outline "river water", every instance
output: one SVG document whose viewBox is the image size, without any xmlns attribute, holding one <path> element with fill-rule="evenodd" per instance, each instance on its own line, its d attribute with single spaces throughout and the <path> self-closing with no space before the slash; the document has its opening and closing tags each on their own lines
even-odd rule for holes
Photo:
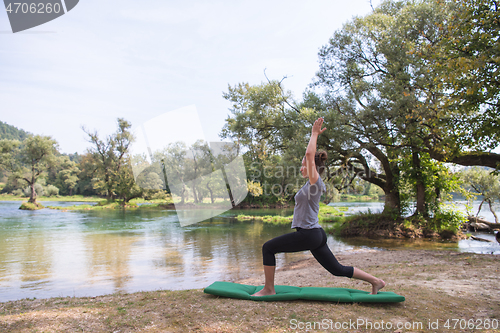
<svg viewBox="0 0 500 333">
<path fill-rule="evenodd" d="M 227 212 L 211 219 L 186 227 L 180 227 L 175 212 L 166 210 L 115 210 L 63 211 L 48 209 L 33 211 L 23 211 L 18 209 L 20 202 L 0 202 L 0 302 L 25 298 L 44 298 L 62 296 L 92 296 L 120 292 L 130 292 L 163 289 L 180 289 L 203 288 L 217 280 L 237 280 L 262 271 L 261 246 L 267 239 L 292 231 L 289 225 L 276 225 L 259 222 L 239 222 L 234 219 L 234 214 L 245 214 L 240 210 Z M 334 253 L 372 248 L 451 248 L 457 250 L 500 254 L 500 247 L 494 242 L 495 248 L 481 248 L 481 242 L 465 243 L 414 242 L 380 241 L 357 239 L 341 240 L 329 235 L 328 244 Z M 277 266 L 312 256 L 307 252 L 277 254 Z M 379 203 L 341 203 L 342 206 L 349 206 L 349 213 L 369 209 L 375 211 Z M 258 212 L 264 215 L 291 215 L 294 211 L 289 210 L 262 210 Z M 61 202 L 41 202 L 46 206 L 62 206 L 76 204 Z"/>
</svg>

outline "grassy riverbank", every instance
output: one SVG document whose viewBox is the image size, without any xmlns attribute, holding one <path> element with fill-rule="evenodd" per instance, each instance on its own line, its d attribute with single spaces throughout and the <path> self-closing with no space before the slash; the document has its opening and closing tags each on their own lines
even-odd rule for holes
<svg viewBox="0 0 500 333">
<path fill-rule="evenodd" d="M 50 196 L 52 197 L 41 196 L 37 197 L 37 201 L 55 201 L 76 202 L 96 202 L 104 200 L 100 197 L 95 196 L 93 197 L 78 195 L 74 195 L 72 196 Z M 23 196 L 17 196 L 9 194 L 0 194 L 0 201 L 28 201 L 30 198 Z"/>
<path fill-rule="evenodd" d="M 178 291 L 163 290 L 92 297 L 73 297 L 42 299 L 29 299 L 0 303 L 0 331 L 5 332 L 216 332 L 279 332 L 306 331 L 297 325 L 311 325 L 311 332 L 341 331 L 360 332 L 499 332 L 490 325 L 500 320 L 500 292 L 497 287 L 497 278 L 500 268 L 498 256 L 439 251 L 408 250 L 400 251 L 378 251 L 372 250 L 338 255 L 339 261 L 344 264 L 353 265 L 384 279 L 387 284 L 385 289 L 405 296 L 406 302 L 391 304 L 357 304 L 304 301 L 260 302 L 222 298 L 204 294 L 202 289 Z M 279 269 L 276 275 L 276 284 L 303 286 L 341 287 L 368 290 L 368 284 L 356 280 L 331 276 L 313 259 L 307 259 Z M 237 282 L 258 285 L 264 281 L 260 272 L 253 272 L 251 276 Z M 350 322 L 362 325 L 341 330 L 321 325 Z M 387 325 L 391 323 L 392 329 L 374 329 L 374 325 L 381 325 L 382 321 Z M 429 329 L 429 323 L 438 323 L 438 329 Z M 400 330 L 396 329 L 398 324 L 404 327 Z M 368 322 L 373 324 L 369 330 Z M 451 329 L 445 328 L 447 322 Z"/>
</svg>

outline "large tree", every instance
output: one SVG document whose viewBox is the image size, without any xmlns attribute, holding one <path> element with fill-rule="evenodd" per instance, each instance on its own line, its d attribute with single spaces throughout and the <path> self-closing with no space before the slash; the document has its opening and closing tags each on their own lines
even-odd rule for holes
<svg viewBox="0 0 500 333">
<path fill-rule="evenodd" d="M 101 194 L 105 195 L 108 200 L 119 198 L 123 199 L 123 203 L 133 198 L 141 195 L 140 188 L 134 185 L 134 178 L 132 173 L 131 164 L 128 155 L 130 146 L 134 139 L 132 134 L 129 130 L 131 126 L 129 122 L 121 118 L 117 118 L 118 128 L 116 132 L 109 136 L 104 140 L 100 139 L 97 131 L 91 132 L 84 128 L 85 133 L 89 136 L 89 140 L 93 145 L 87 150 L 92 159 L 91 164 L 93 167 L 93 187 Z"/>
<path fill-rule="evenodd" d="M 29 202 L 36 204 L 36 199 L 37 195 L 35 189 L 35 185 L 38 179 L 44 176 L 55 160 L 58 148 L 57 142 L 48 136 L 32 135 L 21 142 L 14 140 L 0 140 L 0 163 L 10 174 L 12 178 L 26 183 L 30 188 L 30 197 Z"/>
<path fill-rule="evenodd" d="M 495 166 L 500 156 L 487 150 L 499 144 L 490 132 L 477 130 L 469 136 L 470 128 L 481 126 L 491 126 L 484 122 L 484 112 L 478 109 L 453 108 L 448 86 L 444 84 L 443 67 L 437 66 L 430 50 L 446 36 L 440 26 L 449 22 L 455 8 L 452 3 L 442 3 L 432 0 L 418 2 L 406 1 L 385 1 L 368 16 L 354 19 L 337 32 L 320 51 L 320 67 L 315 84 L 325 92 L 325 101 L 345 134 L 342 147 L 352 153 L 369 152 L 380 161 L 386 178 L 398 179 L 398 161 L 410 155 L 413 172 L 408 174 L 415 179 L 417 211 L 426 215 L 425 195 L 426 189 L 432 183 L 426 183 L 421 164 L 422 155 L 428 154 L 434 159 L 466 165 L 476 165 Z M 393 197 L 385 206 L 395 206 L 398 195 L 397 182 L 383 184 L 387 195 L 389 189 Z"/>
<path fill-rule="evenodd" d="M 336 127 L 336 151 L 345 158 L 345 163 L 355 169 L 362 165 L 365 172 L 361 175 L 368 181 L 384 189 L 386 200 L 385 209 L 400 211 L 400 196 L 398 185 L 400 175 L 399 160 L 406 154 L 413 154 L 413 167 L 418 169 L 420 162 L 419 151 L 429 131 L 423 124 L 428 119 L 422 115 L 424 109 L 422 105 L 432 103 L 432 88 L 423 72 L 426 71 L 422 63 L 409 54 L 407 45 L 419 37 L 413 31 L 427 29 L 432 25 L 432 19 L 418 20 L 420 16 L 435 16 L 433 10 L 424 6 L 409 8 L 402 2 L 385 2 L 368 16 L 354 19 L 333 35 L 328 44 L 319 51 L 320 66 L 315 83 L 325 94 L 324 99 Z M 372 172 L 366 160 L 367 153 L 380 162 L 381 172 Z M 417 199 L 422 203 L 424 187 L 420 173 L 416 172 Z"/>
</svg>

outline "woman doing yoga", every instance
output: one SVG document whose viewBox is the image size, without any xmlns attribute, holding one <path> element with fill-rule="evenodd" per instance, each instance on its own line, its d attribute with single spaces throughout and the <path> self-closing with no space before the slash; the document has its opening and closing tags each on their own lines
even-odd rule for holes
<svg viewBox="0 0 500 333">
<path fill-rule="evenodd" d="M 319 174 L 325 170 L 326 152 L 316 152 L 317 137 L 327 128 L 321 129 L 324 119 L 319 117 L 313 125 L 311 137 L 302 162 L 301 172 L 303 177 L 309 178 L 305 185 L 296 193 L 292 227 L 297 231 L 276 237 L 266 242 L 262 248 L 265 279 L 264 288 L 251 296 L 275 295 L 274 283 L 275 271 L 275 254 L 285 252 L 295 252 L 309 250 L 320 264 L 333 275 L 359 279 L 368 282 L 372 285 L 372 294 L 377 294 L 379 290 L 385 286 L 385 282 L 355 267 L 341 265 L 332 253 L 327 245 L 327 237 L 325 232 L 318 223 L 319 201 L 322 194 L 327 190 Z"/>
</svg>

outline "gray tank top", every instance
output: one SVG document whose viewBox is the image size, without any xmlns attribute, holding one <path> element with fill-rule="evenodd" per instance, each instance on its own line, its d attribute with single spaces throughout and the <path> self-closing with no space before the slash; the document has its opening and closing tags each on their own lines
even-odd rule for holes
<svg viewBox="0 0 500 333">
<path fill-rule="evenodd" d="M 319 204 L 320 198 L 323 192 L 326 192 L 326 187 L 321 177 L 319 177 L 315 184 L 311 185 L 308 179 L 306 183 L 296 194 L 294 198 L 295 202 L 294 212 L 292 224 L 292 228 L 299 227 L 305 229 L 321 228 L 318 217 L 319 209 Z"/>
</svg>

